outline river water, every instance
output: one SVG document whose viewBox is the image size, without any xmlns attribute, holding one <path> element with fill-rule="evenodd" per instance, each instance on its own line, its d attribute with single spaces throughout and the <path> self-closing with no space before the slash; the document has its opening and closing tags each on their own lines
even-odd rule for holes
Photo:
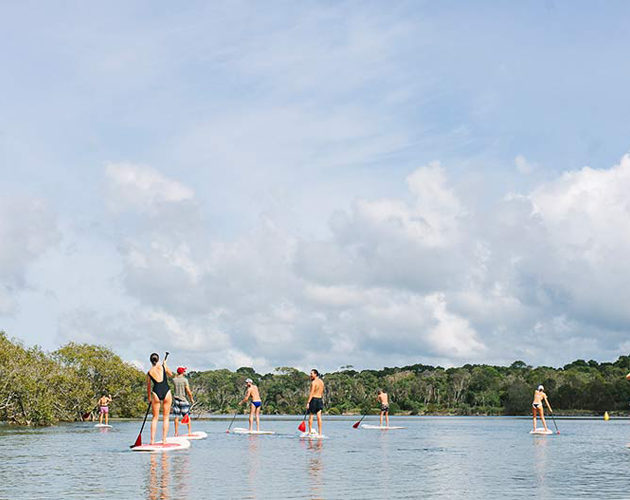
<svg viewBox="0 0 630 500">
<path fill-rule="evenodd" d="M 393 431 L 353 429 L 354 418 L 328 418 L 325 422 L 323 441 L 300 439 L 297 428 L 300 418 L 269 418 L 263 420 L 263 428 L 278 432 L 270 437 L 227 434 L 228 420 L 216 418 L 193 422 L 193 429 L 208 432 L 208 439 L 193 442 L 188 450 L 159 453 L 139 453 L 128 450 L 138 434 L 140 422 L 114 422 L 111 430 L 94 429 L 93 424 L 79 423 L 41 429 L 0 427 L 0 499 L 189 499 L 228 498 L 262 499 L 305 498 L 341 499 L 436 498 L 537 498 L 552 499 L 599 498 L 630 498 L 630 422 L 621 420 L 558 420 L 559 435 L 533 436 L 528 433 L 531 423 L 528 419 L 493 417 L 411 417 L 391 418 L 391 425 L 403 425 L 406 429 Z M 149 441 L 146 427 L 143 442 Z"/>
</svg>

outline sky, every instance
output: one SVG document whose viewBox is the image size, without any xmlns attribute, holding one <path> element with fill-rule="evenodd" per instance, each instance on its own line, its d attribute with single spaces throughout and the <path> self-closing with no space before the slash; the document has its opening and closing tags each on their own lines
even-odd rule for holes
<svg viewBox="0 0 630 500">
<path fill-rule="evenodd" d="M 174 363 L 196 369 L 251 367 L 262 373 L 281 366 L 335 370 L 344 364 L 366 369 L 420 363 L 448 366 L 470 363 L 562 365 L 575 359 L 613 360 L 630 352 L 630 125 L 629 2 L 543 1 L 526 2 L 405 1 L 371 2 L 165 2 L 5 2 L 0 5 L 0 272 L 0 330 L 25 343 L 53 350 L 69 341 L 101 344 L 144 366 L 151 351 L 170 351 Z"/>
</svg>

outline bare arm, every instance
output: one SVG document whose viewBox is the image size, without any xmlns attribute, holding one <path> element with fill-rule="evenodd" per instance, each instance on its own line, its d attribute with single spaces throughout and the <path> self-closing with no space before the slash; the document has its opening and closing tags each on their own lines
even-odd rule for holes
<svg viewBox="0 0 630 500">
<path fill-rule="evenodd" d="M 315 382 L 314 380 L 311 384 L 311 386 L 309 396 L 307 402 L 307 406 L 309 405 L 311 401 L 314 396 L 315 390 Z"/>
<path fill-rule="evenodd" d="M 166 363 L 166 360 L 164 360 L 163 363 L 163 365 L 167 375 L 170 377 L 173 377 L 173 373 L 170 369 Z"/>
<path fill-rule="evenodd" d="M 192 405 L 193 403 L 194 405 L 194 400 L 193 395 L 190 389 L 188 383 L 186 386 L 186 392 L 190 399 Z"/>
<path fill-rule="evenodd" d="M 545 402 L 551 414 L 552 412 L 553 414 L 553 411 L 549 403 L 547 396 L 545 394 L 544 400 L 545 398 Z"/>
<path fill-rule="evenodd" d="M 246 392 L 245 396 L 241 402 L 241 403 L 245 403 L 249 398 L 251 394 L 252 390 L 253 389 L 249 388 L 248 389 Z"/>
<path fill-rule="evenodd" d="M 147 388 L 148 400 L 151 401 L 151 395 L 152 391 L 151 382 L 150 376 L 147 374 Z"/>
</svg>

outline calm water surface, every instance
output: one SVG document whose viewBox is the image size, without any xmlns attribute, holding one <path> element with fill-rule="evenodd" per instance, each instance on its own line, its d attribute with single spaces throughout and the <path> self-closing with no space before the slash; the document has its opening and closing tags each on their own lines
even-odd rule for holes
<svg viewBox="0 0 630 500">
<path fill-rule="evenodd" d="M 351 425 L 356 419 L 326 419 L 324 431 L 328 439 L 317 441 L 300 439 L 296 428 L 300 418 L 292 420 L 267 418 L 263 428 L 278 431 L 275 436 L 253 436 L 226 434 L 227 420 L 194 421 L 193 429 L 208 432 L 208 439 L 193 442 L 191 449 L 164 453 L 139 453 L 128 451 L 139 430 L 139 422 L 113 422 L 114 428 L 107 430 L 95 429 L 92 424 L 80 423 L 44 429 L 17 429 L 0 427 L 0 499 L 72 499 L 76 498 L 165 499 L 243 498 L 250 499 L 307 498 L 341 499 L 434 498 L 630 498 L 630 450 L 625 446 L 630 440 L 630 421 L 559 420 L 560 435 L 529 436 L 530 420 L 514 418 L 479 418 L 417 417 L 413 418 L 393 418 L 392 425 L 405 425 L 407 429 L 387 432 L 375 430 L 354 430 Z M 148 441 L 147 428 L 143 440 Z"/>
</svg>

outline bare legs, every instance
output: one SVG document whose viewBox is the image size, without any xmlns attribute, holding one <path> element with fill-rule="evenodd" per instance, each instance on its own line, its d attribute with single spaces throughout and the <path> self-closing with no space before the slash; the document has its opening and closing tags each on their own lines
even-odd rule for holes
<svg viewBox="0 0 630 500">
<path fill-rule="evenodd" d="M 155 393 L 152 393 L 151 402 L 152 414 L 150 444 L 154 444 L 158 421 L 159 419 L 160 401 Z M 171 393 L 169 392 L 163 402 L 163 423 L 162 442 L 165 442 L 168 435 L 169 421 L 170 412 L 172 400 Z"/>
<path fill-rule="evenodd" d="M 383 424 L 383 416 L 385 416 L 386 426 L 389 427 L 389 412 L 387 411 L 381 411 L 380 414 L 380 424 L 379 424 L 382 428 Z"/>
<path fill-rule="evenodd" d="M 540 415 L 540 418 L 543 424 L 544 430 L 548 431 L 545 418 L 544 415 L 544 411 L 541 404 L 541 408 L 537 408 L 533 407 L 532 409 L 533 417 L 533 430 L 536 431 L 537 427 L 537 422 L 536 420 L 538 415 Z"/>
</svg>

